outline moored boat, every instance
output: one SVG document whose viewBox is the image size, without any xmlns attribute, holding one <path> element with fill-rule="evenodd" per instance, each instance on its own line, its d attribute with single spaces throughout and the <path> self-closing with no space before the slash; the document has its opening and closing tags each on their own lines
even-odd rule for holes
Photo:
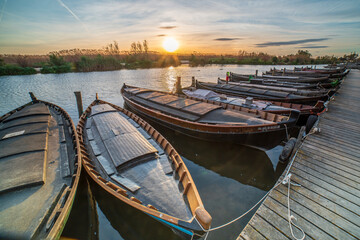
<svg viewBox="0 0 360 240">
<path fill-rule="evenodd" d="M 59 239 L 69 215 L 73 203 L 79 180 L 81 169 L 79 142 L 75 127 L 69 115 L 60 107 L 51 103 L 39 100 L 32 95 L 32 102 L 22 106 L 6 114 L 0 118 L 0 233 L 0 239 Z"/>
<path fill-rule="evenodd" d="M 209 103 L 203 101 L 190 99 L 184 96 L 158 91 L 124 85 L 121 91 L 126 104 L 132 111 L 150 120 L 172 129 L 183 134 L 203 140 L 221 142 L 229 142 L 269 149 L 279 144 L 286 136 L 286 129 L 294 126 L 299 116 L 299 111 L 293 110 L 288 116 L 284 116 L 265 112 L 254 109 L 244 108 L 240 106 L 234 106 L 233 109 L 226 109 L 219 105 L 221 104 Z"/>
<path fill-rule="evenodd" d="M 257 80 L 261 80 L 265 81 L 270 79 L 275 80 L 278 82 L 282 82 L 303 83 L 318 83 L 325 82 L 329 80 L 329 76 L 312 77 L 300 76 L 282 76 L 276 75 L 276 76 L 268 74 L 263 74 L 262 76 L 250 75 L 241 74 L 233 73 L 231 71 L 229 80 L 233 82 L 246 81 Z"/>
<path fill-rule="evenodd" d="M 77 129 L 82 147 L 82 157 L 84 169 L 96 184 L 120 201 L 166 225 L 175 231 L 189 239 L 195 239 L 205 234 L 204 229 L 209 229 L 212 219 L 205 209 L 193 180 L 181 157 L 165 138 L 146 122 L 131 112 L 110 103 L 100 100 L 95 100 L 86 110 L 80 118 Z"/>
<path fill-rule="evenodd" d="M 223 84 L 195 81 L 195 87 L 201 89 L 206 89 L 211 90 L 218 93 L 225 94 L 230 96 L 251 97 L 255 99 L 262 100 L 283 102 L 292 103 L 314 104 L 319 100 L 323 101 L 327 101 L 329 97 L 335 93 L 336 89 L 331 89 L 324 92 L 319 93 L 312 91 L 311 92 L 307 91 L 290 92 L 271 90 L 273 89 L 264 89 L 248 87 L 237 85 L 234 83 Z"/>
<path fill-rule="evenodd" d="M 202 89 L 195 89 L 190 87 L 182 90 L 185 95 L 191 99 L 209 102 L 212 103 L 222 104 L 226 108 L 233 108 L 232 104 L 233 105 L 251 109 L 255 109 L 267 112 L 278 114 L 290 114 L 292 110 L 297 110 L 301 113 L 297 124 L 302 125 L 306 123 L 307 118 L 311 115 L 315 115 L 323 111 L 324 107 L 324 101 L 319 101 L 313 106 L 309 105 L 288 103 L 279 102 L 273 101 L 274 102 L 269 101 L 253 100 L 252 98 L 244 99 L 246 98 L 226 96 L 222 94 L 218 94 L 210 90 Z"/>
</svg>

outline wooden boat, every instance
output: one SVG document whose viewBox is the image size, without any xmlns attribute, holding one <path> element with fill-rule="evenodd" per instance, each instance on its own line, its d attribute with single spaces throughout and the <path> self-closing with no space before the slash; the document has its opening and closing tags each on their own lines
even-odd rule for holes
<svg viewBox="0 0 360 240">
<path fill-rule="evenodd" d="M 69 115 L 60 107 L 48 102 L 37 100 L 32 94 L 32 102 L 18 108 L 6 114 L 0 118 L 0 193 L 0 239 L 59 239 L 69 215 L 73 203 L 79 180 L 81 170 L 79 142 L 75 127 Z"/>
<path fill-rule="evenodd" d="M 248 75 L 232 73 L 231 71 L 230 76 L 230 81 L 234 82 L 245 81 L 254 80 L 252 79 L 265 81 L 270 79 L 275 80 L 278 82 L 283 82 L 304 83 L 318 83 L 325 82 L 329 80 L 329 76 L 312 77 L 300 76 L 283 76 L 268 74 L 268 73 L 261 76 Z"/>
<path fill-rule="evenodd" d="M 252 83 L 240 82 L 226 82 L 226 81 L 219 78 L 218 79 L 218 84 L 230 84 L 243 87 L 248 87 L 254 89 L 260 89 L 273 90 L 283 92 L 293 93 L 293 94 L 305 96 L 315 96 L 325 94 L 326 94 L 330 91 L 327 89 L 300 89 L 293 87 L 273 86 L 257 84 Z"/>
<path fill-rule="evenodd" d="M 314 104 L 318 101 L 327 101 L 329 97 L 335 93 L 336 89 L 332 90 L 328 90 L 328 92 L 319 94 L 314 93 L 310 94 L 305 93 L 301 94 L 300 92 L 294 93 L 286 92 L 264 89 L 255 88 L 239 86 L 235 84 L 221 84 L 205 82 L 196 81 L 195 86 L 199 89 L 207 89 L 221 94 L 225 94 L 231 96 L 249 97 L 253 97 L 254 99 L 271 101 L 286 102 L 291 103 Z"/>
<path fill-rule="evenodd" d="M 190 239 L 201 237 L 205 233 L 202 229 L 209 229 L 212 219 L 205 209 L 193 180 L 180 156 L 165 138 L 146 122 L 131 112 L 101 100 L 95 100 L 86 110 L 80 118 L 77 129 L 82 149 L 82 162 L 85 170 L 94 182 L 117 199 L 126 204 L 170 227 L 175 231 Z"/>
<path fill-rule="evenodd" d="M 243 108 L 239 106 L 234 106 L 234 109 L 226 109 L 214 103 L 207 103 L 203 101 L 192 100 L 184 96 L 172 94 L 164 92 L 129 86 L 124 84 L 121 90 L 125 103 L 131 110 L 142 116 L 150 121 L 156 122 L 183 134 L 203 140 L 219 142 L 231 142 L 255 147 L 266 148 L 271 148 L 279 144 L 285 137 L 287 128 L 294 126 L 299 116 L 299 111 L 291 111 L 290 116 L 285 116 L 259 111 L 255 109 Z"/>
<path fill-rule="evenodd" d="M 252 109 L 278 114 L 290 114 L 292 109 L 301 112 L 297 124 L 302 125 L 306 123 L 307 118 L 311 115 L 315 115 L 323 111 L 324 107 L 324 101 L 318 101 L 314 106 L 301 104 L 288 103 L 272 101 L 263 101 L 259 100 L 247 99 L 239 97 L 233 97 L 224 95 L 220 95 L 210 90 L 202 89 L 196 89 L 190 87 L 182 90 L 185 95 L 191 99 L 196 100 L 219 104 L 223 105 L 226 108 L 234 108 L 233 105 L 242 107 Z"/>
<path fill-rule="evenodd" d="M 309 77 L 313 78 L 313 77 L 317 78 L 318 77 L 340 78 L 342 78 L 346 76 L 350 71 L 349 69 L 344 70 L 346 71 L 340 72 L 326 72 L 306 71 L 300 71 L 292 70 L 294 71 L 284 69 L 280 70 L 276 69 L 272 69 L 271 71 L 266 71 L 265 74 L 268 75 L 273 75 L 280 76 L 278 75 L 287 76 L 294 76 Z"/>
</svg>

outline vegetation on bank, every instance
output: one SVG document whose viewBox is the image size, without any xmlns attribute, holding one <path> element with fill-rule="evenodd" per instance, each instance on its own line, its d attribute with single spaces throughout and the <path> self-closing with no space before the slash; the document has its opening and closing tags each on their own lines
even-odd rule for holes
<svg viewBox="0 0 360 240">
<path fill-rule="evenodd" d="M 101 71 L 107 71 L 123 69 L 129 69 L 163 67 L 176 66 L 180 65 L 182 60 L 188 61 L 190 66 L 202 66 L 210 64 L 237 64 L 260 65 L 298 65 L 321 64 L 329 64 L 360 61 L 359 56 L 356 52 L 341 57 L 329 56 L 320 56 L 315 58 L 306 50 L 299 50 L 296 54 L 292 54 L 283 56 L 276 56 L 265 53 L 249 53 L 245 51 L 239 51 L 237 55 L 215 55 L 194 53 L 189 55 L 173 54 L 167 54 L 165 55 L 149 50 L 148 42 L 145 39 L 142 43 L 138 42 L 133 42 L 130 47 L 130 51 L 121 51 L 116 41 L 107 45 L 101 49 L 74 49 L 51 52 L 47 55 L 0 55 L 0 75 L 13 75 L 36 74 L 35 68 L 40 68 L 42 74 L 51 73 L 82 72 Z"/>
</svg>

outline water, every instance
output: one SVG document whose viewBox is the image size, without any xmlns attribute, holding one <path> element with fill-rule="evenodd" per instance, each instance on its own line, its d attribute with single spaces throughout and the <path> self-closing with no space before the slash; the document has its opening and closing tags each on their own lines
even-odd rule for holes
<svg viewBox="0 0 360 240">
<path fill-rule="evenodd" d="M 213 217 L 212 227 L 216 227 L 233 219 L 245 212 L 257 202 L 274 184 L 282 172 L 285 166 L 278 162 L 278 157 L 282 149 L 281 145 L 266 152 L 232 144 L 211 143 L 193 139 L 171 131 L 155 126 L 172 144 L 183 158 L 195 182 L 206 209 Z M 123 83 L 148 88 L 167 91 L 172 91 L 177 76 L 182 76 L 182 86 L 190 86 L 192 76 L 199 80 L 204 81 L 216 82 L 218 76 L 224 78 L 227 71 L 254 75 L 256 68 L 260 73 L 274 66 L 259 66 L 211 65 L 213 66 L 191 68 L 186 66 L 171 68 L 135 70 L 125 70 L 106 72 L 76 73 L 21 76 L 6 76 L 0 77 L 0 116 L 30 101 L 28 92 L 32 92 L 40 99 L 54 103 L 64 108 L 70 115 L 76 124 L 78 120 L 74 91 L 82 91 L 84 109 L 95 99 L 95 94 L 98 93 L 100 98 L 123 107 L 123 100 L 120 94 L 120 90 Z M 173 232 L 166 227 L 109 196 L 90 181 L 83 172 L 75 202 L 67 224 L 63 233 L 63 237 L 82 239 L 179 239 Z M 208 239 L 235 239 L 252 216 L 253 212 L 241 220 L 223 229 L 209 233 Z M 291 69 L 293 65 L 285 67 Z"/>
</svg>

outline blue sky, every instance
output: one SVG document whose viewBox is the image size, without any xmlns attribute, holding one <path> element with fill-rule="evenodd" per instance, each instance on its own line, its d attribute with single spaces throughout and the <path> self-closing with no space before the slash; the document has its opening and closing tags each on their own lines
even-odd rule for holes
<svg viewBox="0 0 360 240">
<path fill-rule="evenodd" d="M 191 1 L 179 0 L 173 1 L 151 0 L 147 1 L 107 0 L 0 0 L 0 53 L 33 54 L 45 54 L 52 51 L 75 48 L 101 48 L 114 40 L 118 42 L 121 50 L 129 50 L 131 42 L 147 40 L 149 44 L 150 50 L 162 51 L 161 43 L 166 36 L 175 37 L 180 43 L 179 52 L 190 53 L 194 51 L 205 53 L 236 53 L 240 50 L 263 52 L 280 55 L 294 53 L 301 49 L 308 50 L 314 55 L 334 54 L 338 56 L 355 51 L 360 52 L 360 0 L 328 0 L 324 1 L 308 0 L 266 0 L 262 1 L 250 0 L 201 0 Z"/>
</svg>

